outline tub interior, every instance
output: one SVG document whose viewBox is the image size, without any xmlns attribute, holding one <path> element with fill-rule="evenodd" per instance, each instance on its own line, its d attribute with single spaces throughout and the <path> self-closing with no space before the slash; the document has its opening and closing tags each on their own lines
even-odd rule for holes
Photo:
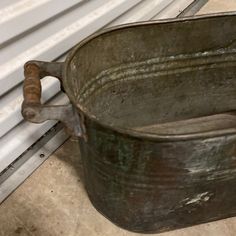
<svg viewBox="0 0 236 236">
<path fill-rule="evenodd" d="M 144 132 L 166 134 L 181 134 L 212 131 L 222 129 L 235 128 L 236 122 L 234 111 L 236 107 L 236 38 L 235 17 L 225 16 L 219 17 L 203 18 L 192 20 L 163 23 L 154 23 L 150 25 L 143 25 L 120 29 L 103 34 L 91 40 L 77 51 L 70 62 L 68 73 L 67 86 L 75 102 L 84 107 L 86 111 L 95 117 L 101 122 L 112 126 L 138 130 Z M 225 32 L 219 35 L 219 29 Z"/>
</svg>

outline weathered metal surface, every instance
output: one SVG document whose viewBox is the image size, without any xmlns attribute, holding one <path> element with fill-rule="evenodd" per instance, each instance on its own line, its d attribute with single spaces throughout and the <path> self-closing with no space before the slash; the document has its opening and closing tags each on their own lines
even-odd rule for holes
<svg viewBox="0 0 236 236">
<path fill-rule="evenodd" d="M 236 215 L 235 183 L 236 177 L 236 160 L 235 156 L 236 144 L 236 135 L 230 135 L 222 137 L 172 142 L 158 142 L 141 138 L 136 138 L 113 131 L 109 131 L 98 125 L 86 119 L 87 134 L 89 138 L 87 143 L 81 140 L 81 154 L 83 158 L 86 186 L 91 201 L 100 212 L 113 222 L 121 227 L 135 232 L 154 233 L 185 227 Z"/>
<path fill-rule="evenodd" d="M 235 183 L 236 179 L 236 135 L 235 120 L 236 82 L 235 78 L 236 66 L 236 13 L 216 15 L 128 25 L 114 28 L 92 36 L 76 46 L 66 60 L 63 75 L 63 86 L 73 105 L 82 120 L 81 126 L 85 135 L 79 140 L 84 167 L 86 187 L 89 197 L 96 208 L 105 216 L 120 227 L 136 232 L 153 233 L 175 229 L 236 215 Z"/>
</svg>

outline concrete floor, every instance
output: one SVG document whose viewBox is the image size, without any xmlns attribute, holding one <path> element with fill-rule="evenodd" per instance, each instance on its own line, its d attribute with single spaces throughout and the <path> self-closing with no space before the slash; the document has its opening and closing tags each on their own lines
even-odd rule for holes
<svg viewBox="0 0 236 236">
<path fill-rule="evenodd" d="M 236 11 L 236 0 L 209 0 L 207 4 L 200 10 L 198 14 L 202 14 L 215 13 L 227 11 Z"/>
<path fill-rule="evenodd" d="M 70 236 L 109 236 L 113 235 L 120 236 L 142 235 L 128 232 L 117 227 L 111 223 L 97 212 L 92 206 L 88 199 L 83 186 L 82 166 L 79 157 L 73 154 L 79 152 L 78 145 L 76 140 L 69 140 L 54 154 L 4 202 L 0 207 L 0 236 L 12 236 L 17 235 L 28 236 L 57 236 L 61 235 Z M 159 236 L 236 236 L 236 218 L 228 219 L 179 230 L 161 234 Z M 206 13 L 232 10 L 236 10 L 236 0 L 210 0 L 208 4 L 200 10 L 200 14 Z"/>
</svg>

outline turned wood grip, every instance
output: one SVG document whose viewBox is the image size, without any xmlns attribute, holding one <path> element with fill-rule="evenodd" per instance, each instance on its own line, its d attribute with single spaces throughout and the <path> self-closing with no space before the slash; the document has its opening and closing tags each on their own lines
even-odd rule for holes
<svg viewBox="0 0 236 236">
<path fill-rule="evenodd" d="M 62 122 L 66 127 L 69 133 L 78 137 L 86 137 L 84 133 L 83 135 L 80 123 L 80 117 L 78 113 L 74 109 L 71 103 L 63 105 L 41 105 L 41 84 L 40 79 L 46 76 L 53 76 L 60 80 L 61 84 L 61 88 L 63 89 L 63 85 L 62 72 L 64 67 L 64 63 L 60 62 L 52 62 L 34 61 L 30 61 L 25 64 L 24 69 L 24 75 L 25 77 L 23 85 L 23 95 L 24 99 L 22 104 L 22 108 L 21 112 L 24 119 L 33 123 L 40 123 L 44 122 L 48 120 L 57 120 Z"/>
<path fill-rule="evenodd" d="M 42 87 L 41 89 L 40 74 L 40 69 L 36 64 L 30 63 L 28 64 L 26 64 L 24 68 L 24 72 L 25 78 L 23 86 L 24 106 L 31 105 L 38 105 L 42 103 L 40 101 L 41 97 L 41 93 Z"/>
</svg>

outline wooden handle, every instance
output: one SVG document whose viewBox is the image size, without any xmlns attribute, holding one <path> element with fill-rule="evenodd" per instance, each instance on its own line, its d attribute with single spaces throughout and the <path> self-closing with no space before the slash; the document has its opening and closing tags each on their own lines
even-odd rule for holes
<svg viewBox="0 0 236 236">
<path fill-rule="evenodd" d="M 42 103 L 40 101 L 41 97 L 41 93 L 42 89 L 40 79 L 40 69 L 36 64 L 32 63 L 29 63 L 25 65 L 24 71 L 25 79 L 23 85 L 23 92 L 24 102 L 24 106 L 31 105 L 38 105 Z"/>
<path fill-rule="evenodd" d="M 24 99 L 22 105 L 22 114 L 24 118 L 28 121 L 35 123 L 41 123 L 47 120 L 58 120 L 64 123 L 69 133 L 78 137 L 85 137 L 85 134 L 82 134 L 82 130 L 80 124 L 80 118 L 78 113 L 74 111 L 72 104 L 62 105 L 41 105 L 41 90 L 42 90 L 40 81 L 43 77 L 48 75 L 53 76 L 57 78 L 61 81 L 61 86 L 63 85 L 62 74 L 63 67 L 64 63 L 58 62 L 29 61 L 25 64 L 24 68 L 24 72 L 25 78 L 23 86 L 23 95 Z"/>
<path fill-rule="evenodd" d="M 25 119 L 32 122 L 36 122 L 41 120 L 40 113 L 41 108 L 42 110 L 41 97 L 41 93 L 42 89 L 40 79 L 41 79 L 46 76 L 51 75 L 49 76 L 54 76 L 60 80 L 62 87 L 62 73 L 63 63 L 57 62 L 30 61 L 25 64 L 24 69 L 24 75 L 25 77 L 23 85 L 23 96 L 24 98 L 22 106 L 22 114 Z"/>
</svg>

